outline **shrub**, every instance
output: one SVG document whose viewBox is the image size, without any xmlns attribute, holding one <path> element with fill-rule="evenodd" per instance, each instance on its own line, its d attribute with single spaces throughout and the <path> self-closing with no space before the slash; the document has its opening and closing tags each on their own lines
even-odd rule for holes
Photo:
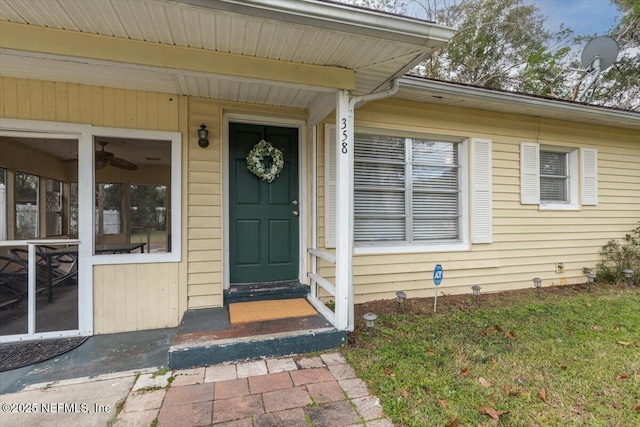
<svg viewBox="0 0 640 427">
<path fill-rule="evenodd" d="M 596 266 L 597 281 L 600 283 L 625 283 L 626 280 L 621 270 L 630 269 L 634 270 L 634 280 L 637 284 L 640 277 L 640 226 L 625 235 L 623 244 L 613 239 L 608 241 L 602 248 L 600 252 L 601 260 Z"/>
</svg>

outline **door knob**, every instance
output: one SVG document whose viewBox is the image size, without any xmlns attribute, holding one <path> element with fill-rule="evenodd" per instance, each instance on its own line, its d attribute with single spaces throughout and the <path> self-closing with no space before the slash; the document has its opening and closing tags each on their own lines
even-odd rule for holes
<svg viewBox="0 0 640 427">
<path fill-rule="evenodd" d="M 298 205 L 298 201 L 296 200 L 295 200 L 291 203 L 294 205 Z"/>
<path fill-rule="evenodd" d="M 300 213 L 296 210 L 295 210 L 293 211 L 292 212 L 293 216 L 298 216 L 299 214 Z"/>
</svg>

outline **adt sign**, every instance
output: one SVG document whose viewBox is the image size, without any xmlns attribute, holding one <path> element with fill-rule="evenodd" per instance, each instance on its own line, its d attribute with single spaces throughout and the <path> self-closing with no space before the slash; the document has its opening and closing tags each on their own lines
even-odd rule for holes
<svg viewBox="0 0 640 427">
<path fill-rule="evenodd" d="M 434 269 L 433 272 L 433 280 L 436 287 L 440 285 L 442 281 L 443 277 L 443 268 L 441 264 L 437 264 Z"/>
</svg>

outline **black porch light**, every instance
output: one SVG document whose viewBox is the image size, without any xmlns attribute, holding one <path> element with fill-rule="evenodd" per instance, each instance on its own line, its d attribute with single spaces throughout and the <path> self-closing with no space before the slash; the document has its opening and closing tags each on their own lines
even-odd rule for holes
<svg viewBox="0 0 640 427">
<path fill-rule="evenodd" d="M 632 283 L 632 279 L 634 274 L 634 270 L 630 269 L 625 269 L 621 271 L 624 275 L 626 279 L 627 285 L 627 287 L 631 287 Z"/>
<path fill-rule="evenodd" d="M 594 283 L 596 276 L 597 278 L 596 274 L 591 273 L 587 273 L 586 276 L 588 280 L 588 292 L 591 292 L 593 283 Z"/>
<path fill-rule="evenodd" d="M 398 291 L 396 292 L 397 306 L 397 311 L 400 312 L 400 309 L 402 304 L 406 298 L 407 296 L 405 292 L 403 291 Z"/>
<path fill-rule="evenodd" d="M 374 326 L 375 326 L 375 320 L 377 319 L 377 315 L 373 313 L 369 312 L 370 313 L 366 313 L 363 317 L 365 321 L 367 327 L 369 331 L 369 338 L 372 339 Z"/>
<path fill-rule="evenodd" d="M 208 135 L 209 131 L 206 128 L 206 126 L 203 122 L 198 130 L 198 143 L 200 147 L 205 148 L 209 146 Z"/>
<path fill-rule="evenodd" d="M 476 304 L 479 305 L 479 300 L 480 296 L 481 288 L 479 285 L 475 285 L 470 288 L 473 290 L 473 294 L 476 301 Z"/>
<path fill-rule="evenodd" d="M 542 279 L 538 277 L 532 279 L 534 283 L 535 289 L 536 287 L 538 297 L 540 297 L 540 292 L 542 281 Z"/>
</svg>

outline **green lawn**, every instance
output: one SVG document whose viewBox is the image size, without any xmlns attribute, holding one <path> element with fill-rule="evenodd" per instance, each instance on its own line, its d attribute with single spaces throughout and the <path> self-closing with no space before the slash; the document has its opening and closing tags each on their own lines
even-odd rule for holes
<svg viewBox="0 0 640 427">
<path fill-rule="evenodd" d="M 598 426 L 640 426 L 640 289 L 608 288 L 589 294 L 583 289 L 548 291 L 536 299 L 534 290 L 483 296 L 481 308 L 476 307 L 471 296 L 440 297 L 438 313 L 434 315 L 432 300 L 407 300 L 400 315 L 396 313 L 395 302 L 377 302 L 356 307 L 356 328 L 345 351 L 347 359 L 381 401 L 386 414 L 397 424 L 409 426 L 560 426 L 575 425 Z M 374 337 L 370 341 L 361 316 L 367 311 L 378 311 Z M 491 410 L 508 412 L 490 417 Z"/>
</svg>

